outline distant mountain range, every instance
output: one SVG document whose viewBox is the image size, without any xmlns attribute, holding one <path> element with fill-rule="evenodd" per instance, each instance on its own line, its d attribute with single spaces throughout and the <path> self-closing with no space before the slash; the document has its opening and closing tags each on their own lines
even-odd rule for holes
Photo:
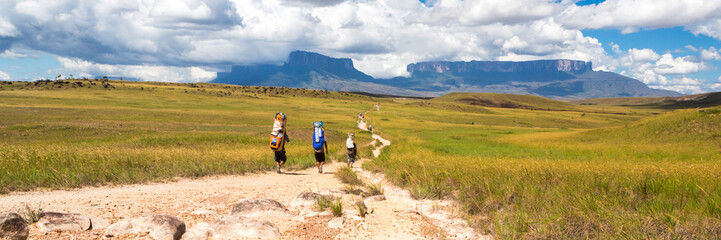
<svg viewBox="0 0 721 240">
<path fill-rule="evenodd" d="M 591 62 L 568 60 L 544 60 L 520 62 L 494 61 L 448 62 L 427 62 L 413 63 L 406 66 L 411 77 L 399 77 L 388 79 L 377 79 L 363 73 L 354 68 L 352 60 L 348 58 L 333 58 L 312 52 L 294 51 L 283 65 L 274 65 L 266 64 L 260 65 L 232 66 L 231 72 L 219 72 L 213 83 L 262 86 L 279 86 L 340 91 L 364 92 L 389 95 L 434 97 L 453 92 L 476 92 L 536 95 L 551 98 L 649 97 L 668 96 L 681 96 L 676 92 L 649 88 L 640 81 L 611 72 L 593 71 Z"/>
</svg>

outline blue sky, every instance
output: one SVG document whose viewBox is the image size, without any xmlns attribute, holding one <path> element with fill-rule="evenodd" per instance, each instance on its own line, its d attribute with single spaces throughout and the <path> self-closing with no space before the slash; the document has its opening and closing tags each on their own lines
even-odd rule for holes
<svg viewBox="0 0 721 240">
<path fill-rule="evenodd" d="M 516 61 L 559 58 L 593 61 L 595 70 L 613 71 L 640 80 L 650 86 L 689 94 L 721 90 L 721 1 L 661 0 L 560 0 L 556 1 L 540 0 L 386 0 L 366 1 L 344 0 L 277 0 L 263 1 L 241 0 L 163 0 L 103 3 L 90 0 L 18 0 L 1 3 L 0 12 L 0 80 L 31 80 L 72 74 L 77 77 L 89 77 L 106 75 L 155 81 L 192 82 L 213 80 L 216 72 L 224 70 L 233 64 L 281 63 L 293 49 L 312 51 L 335 57 L 351 57 L 358 69 L 378 78 L 407 75 L 404 65 L 415 62 L 437 60 L 458 61 L 481 60 L 501 60 Z"/>
</svg>

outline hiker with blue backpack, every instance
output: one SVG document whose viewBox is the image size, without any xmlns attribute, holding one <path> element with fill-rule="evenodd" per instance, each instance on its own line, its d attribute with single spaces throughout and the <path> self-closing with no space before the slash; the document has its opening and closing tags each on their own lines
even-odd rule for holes
<svg viewBox="0 0 721 240">
<path fill-rule="evenodd" d="M 322 168 L 324 164 L 325 160 L 325 156 L 328 151 L 327 143 L 324 134 L 323 121 L 313 123 L 314 128 L 313 137 L 313 146 L 315 153 L 315 157 L 317 164 L 318 168 L 318 172 L 322 174 Z"/>
</svg>

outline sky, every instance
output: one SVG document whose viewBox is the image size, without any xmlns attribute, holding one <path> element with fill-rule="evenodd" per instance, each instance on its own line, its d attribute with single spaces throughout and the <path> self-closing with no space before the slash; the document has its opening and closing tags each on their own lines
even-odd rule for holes
<svg viewBox="0 0 721 240">
<path fill-rule="evenodd" d="M 263 63 L 282 64 L 290 52 L 296 50 L 311 51 L 334 57 L 353 58 L 356 68 L 376 78 L 407 76 L 406 64 L 427 61 L 469 61 L 473 60 L 516 61 L 547 59 L 565 59 L 593 61 L 594 70 L 615 72 L 641 81 L 653 88 L 672 90 L 687 94 L 721 91 L 721 1 L 711 0 L 384 0 L 57 0 L 0 0 L 0 80 L 31 81 L 59 76 L 74 77 L 119 76 L 147 81 L 196 82 L 214 80 L 217 71 L 228 71 L 230 66 Z"/>
</svg>

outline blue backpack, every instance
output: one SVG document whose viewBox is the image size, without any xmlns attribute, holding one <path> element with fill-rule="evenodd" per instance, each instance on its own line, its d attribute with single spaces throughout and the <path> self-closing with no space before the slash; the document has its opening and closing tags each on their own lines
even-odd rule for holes
<svg viewBox="0 0 721 240">
<path fill-rule="evenodd" d="M 323 122 L 321 121 L 319 122 L 315 122 L 313 123 L 314 127 L 313 140 L 313 148 L 316 150 L 322 150 L 325 139 L 323 127 Z"/>
</svg>

